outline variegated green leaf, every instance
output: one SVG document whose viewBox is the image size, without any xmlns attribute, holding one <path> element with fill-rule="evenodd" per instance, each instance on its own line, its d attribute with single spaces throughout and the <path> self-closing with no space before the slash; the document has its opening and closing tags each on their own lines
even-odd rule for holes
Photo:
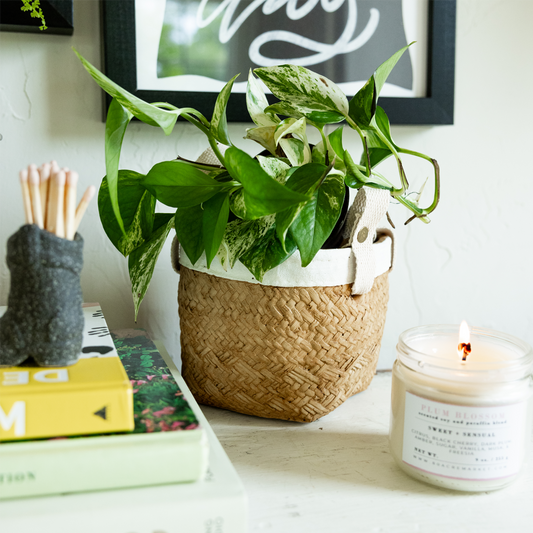
<svg viewBox="0 0 533 533">
<path fill-rule="evenodd" d="M 230 210 L 238 217 L 244 220 L 248 219 L 245 198 L 244 189 L 242 188 L 231 194 L 230 199 Z"/>
<path fill-rule="evenodd" d="M 310 148 L 303 143 L 300 139 L 292 138 L 284 138 L 280 140 L 280 145 L 292 166 L 300 166 L 312 161 L 312 156 Z"/>
<path fill-rule="evenodd" d="M 232 144 L 228 134 L 226 111 L 228 102 L 234 82 L 238 75 L 238 74 L 227 83 L 219 94 L 216 101 L 212 117 L 210 130 L 217 141 L 225 145 L 230 146 Z"/>
<path fill-rule="evenodd" d="M 279 99 L 287 101 L 296 106 L 308 107 L 317 111 L 335 112 L 347 116 L 349 110 L 348 101 L 342 90 L 333 82 L 325 77 L 300 66 L 292 65 L 282 65 L 255 69 L 255 73 Z"/>
<path fill-rule="evenodd" d="M 282 246 L 276 234 L 275 227 L 271 227 L 267 232 L 262 239 L 257 242 L 250 250 L 240 257 L 240 261 L 245 265 L 258 281 L 262 282 L 265 273 L 279 265 L 291 256 L 296 250 L 296 245 L 290 236 L 287 238 L 286 251 Z"/>
<path fill-rule="evenodd" d="M 312 156 L 306 133 L 306 118 L 297 119 L 293 118 L 288 118 L 281 122 L 276 129 L 275 136 L 276 144 L 281 146 L 292 166 L 300 166 L 312 160 Z"/>
<path fill-rule="evenodd" d="M 234 220 L 228 223 L 218 255 L 222 265 L 228 264 L 232 269 L 237 260 L 259 241 L 274 224 L 275 216 L 271 215 L 254 220 Z"/>
<path fill-rule="evenodd" d="M 135 309 L 135 321 L 137 318 L 139 307 L 145 295 L 152 277 L 157 260 L 170 230 L 173 226 L 174 218 L 172 214 L 156 214 L 153 233 L 147 241 L 129 255 L 128 266 Z"/>
<path fill-rule="evenodd" d="M 297 119 L 293 118 L 288 118 L 281 122 L 277 127 L 274 136 L 276 143 L 279 143 L 279 140 L 290 135 L 295 135 L 306 144 L 308 145 L 306 130 L 306 118 Z"/>
<path fill-rule="evenodd" d="M 256 157 L 262 169 L 270 176 L 283 185 L 287 179 L 287 175 L 291 168 L 290 166 L 283 161 L 277 158 L 273 157 L 266 157 L 258 155 Z"/>
<path fill-rule="evenodd" d="M 259 143 L 262 147 L 269 151 L 272 155 L 276 155 L 276 143 L 274 137 L 276 126 L 262 126 L 264 127 L 251 128 L 247 129 L 245 139 L 249 139 Z"/>
<path fill-rule="evenodd" d="M 141 180 L 144 176 L 136 172 L 127 170 L 120 170 L 117 176 L 117 181 L 120 192 L 119 205 L 123 217 L 125 233 L 119 226 L 112 207 L 110 193 L 107 178 L 103 179 L 99 190 L 98 201 L 99 215 L 106 234 L 115 247 L 126 257 L 134 250 L 143 244 L 152 232 L 155 208 L 155 198 L 141 185 Z"/>
<path fill-rule="evenodd" d="M 319 105 L 304 105 L 294 104 L 291 102 L 281 101 L 270 106 L 265 110 L 268 112 L 275 113 L 281 115 L 298 119 L 304 117 L 310 122 L 317 125 L 334 124 L 342 121 L 346 118 L 344 115 L 336 111 L 323 109 L 323 107 Z"/>
<path fill-rule="evenodd" d="M 265 110 L 269 105 L 268 101 L 261 86 L 250 69 L 248 80 L 246 95 L 246 103 L 249 114 L 252 120 L 256 125 L 261 127 L 274 126 L 278 124 L 280 120 L 274 113 L 265 112 Z"/>
</svg>

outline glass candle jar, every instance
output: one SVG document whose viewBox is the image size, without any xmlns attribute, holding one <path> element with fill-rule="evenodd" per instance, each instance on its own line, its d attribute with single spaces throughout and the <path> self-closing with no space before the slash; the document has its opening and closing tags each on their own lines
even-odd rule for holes
<svg viewBox="0 0 533 533">
<path fill-rule="evenodd" d="M 464 362 L 458 352 L 458 326 L 438 325 L 410 329 L 400 335 L 392 377 L 392 403 L 390 433 L 391 453 L 402 470 L 419 480 L 441 487 L 463 491 L 486 491 L 502 488 L 516 479 L 524 467 L 531 438 L 532 404 L 532 377 L 533 352 L 528 344 L 509 335 L 481 328 L 473 328 L 470 342 L 471 353 Z"/>
</svg>

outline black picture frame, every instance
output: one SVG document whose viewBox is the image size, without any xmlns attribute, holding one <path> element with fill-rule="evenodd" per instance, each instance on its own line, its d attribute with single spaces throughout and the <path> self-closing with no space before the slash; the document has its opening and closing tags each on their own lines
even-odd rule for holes
<svg viewBox="0 0 533 533">
<path fill-rule="evenodd" d="M 39 30 L 43 22 L 38 18 L 32 18 L 29 12 L 25 12 L 21 10 L 22 4 L 21 0 L 0 0 L 0 31 L 47 34 L 64 35 L 72 35 L 74 30 L 73 13 L 73 0 L 40 0 L 41 9 L 45 18 L 47 30 Z"/>
<path fill-rule="evenodd" d="M 403 125 L 440 125 L 453 124 L 454 110 L 456 0 L 429 0 L 428 11 L 428 47 L 427 96 L 418 98 L 381 97 L 378 104 L 386 110 L 392 124 Z M 210 118 L 218 93 L 137 90 L 135 27 L 135 0 L 101 0 L 103 37 L 104 43 L 103 56 L 104 68 L 107 76 L 133 94 L 148 102 L 165 101 L 179 107 L 194 107 Z M 227 118 L 229 122 L 250 122 L 246 107 L 245 94 L 232 94 L 227 110 Z M 108 96 L 106 109 L 111 100 Z"/>
</svg>

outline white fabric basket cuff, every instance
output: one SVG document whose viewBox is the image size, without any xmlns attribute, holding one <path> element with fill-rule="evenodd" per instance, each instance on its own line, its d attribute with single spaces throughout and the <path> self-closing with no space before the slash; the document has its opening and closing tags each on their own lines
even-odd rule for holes
<svg viewBox="0 0 533 533">
<path fill-rule="evenodd" d="M 268 286 L 291 287 L 335 286 L 349 284 L 353 284 L 355 280 L 355 264 L 352 248 L 344 248 L 340 249 L 320 250 L 310 264 L 302 269 L 300 255 L 297 251 L 283 263 L 265 274 L 262 284 Z M 175 256 L 177 249 L 173 251 L 173 263 L 176 269 L 179 263 L 187 268 L 226 279 L 242 281 L 253 283 L 259 283 L 246 267 L 239 260 L 232 269 L 224 270 L 216 256 L 208 270 L 204 253 L 194 266 L 180 247 L 174 247 L 179 249 L 179 258 Z M 378 238 L 372 245 L 376 262 L 375 278 L 386 272 L 392 267 L 392 258 L 393 254 L 392 239 L 389 233 L 382 233 L 378 229 Z"/>
</svg>

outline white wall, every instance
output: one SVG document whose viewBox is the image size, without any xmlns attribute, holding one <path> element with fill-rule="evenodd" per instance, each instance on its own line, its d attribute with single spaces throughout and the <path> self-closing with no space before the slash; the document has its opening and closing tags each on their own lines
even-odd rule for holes
<svg viewBox="0 0 533 533">
<path fill-rule="evenodd" d="M 392 127 L 397 144 L 433 155 L 440 162 L 442 173 L 442 202 L 428 226 L 416 221 L 404 228 L 401 224 L 407 214 L 397 205 L 391 211 L 397 226 L 396 266 L 391 275 L 391 296 L 380 362 L 382 368 L 391 367 L 398 335 L 407 328 L 426 323 L 457 323 L 465 317 L 471 324 L 498 329 L 522 338 L 533 344 L 533 285 L 528 275 L 533 261 L 532 241 L 528 231 L 533 224 L 533 212 L 529 203 L 533 195 L 533 175 L 528 159 L 531 141 L 533 78 L 529 54 L 533 52 L 533 33 L 529 30 L 533 14 L 533 2 L 526 0 L 458 0 L 455 125 L 431 127 Z M 0 208 L 0 240 L 2 244 L 24 222 L 17 178 L 18 170 L 31 162 L 39 163 L 55 158 L 60 164 L 79 171 L 83 189 L 90 184 L 98 185 L 104 173 L 102 95 L 70 50 L 73 45 L 95 65 L 100 66 L 100 32 L 97 0 L 75 0 L 75 29 L 73 37 L 0 32 Z M 111 328 L 135 326 L 126 261 L 108 242 L 99 222 L 96 205 L 93 201 L 80 230 L 85 240 L 85 264 L 82 281 L 85 301 L 100 301 Z M 207 146 L 202 136 L 186 124 L 180 125 L 169 139 L 152 127 L 134 123 L 128 133 L 120 167 L 146 171 L 156 162 L 179 154 L 193 159 Z M 176 298 L 178 278 L 171 269 L 168 246 L 160 258 L 152 285 L 141 308 L 138 324 L 165 342 L 176 360 L 179 356 L 179 333 Z M 8 304 L 9 272 L 5 264 L 5 244 L 0 245 L 0 305 Z M 230 132 L 234 139 L 241 138 L 242 125 L 231 125 Z"/>
</svg>

